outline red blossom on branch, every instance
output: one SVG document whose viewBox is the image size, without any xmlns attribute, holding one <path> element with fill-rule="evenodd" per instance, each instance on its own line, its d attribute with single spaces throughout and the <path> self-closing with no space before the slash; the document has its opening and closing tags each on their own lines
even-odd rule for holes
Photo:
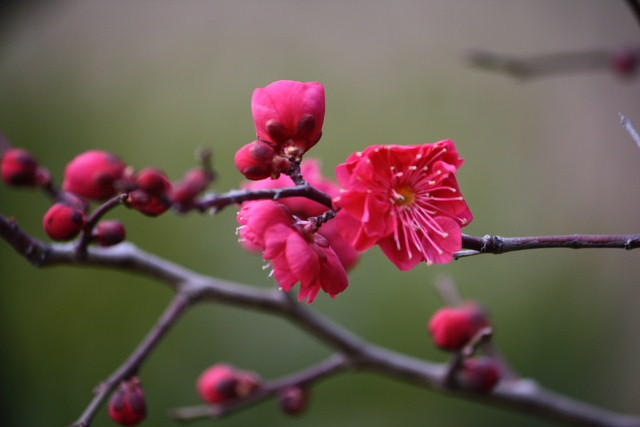
<svg viewBox="0 0 640 427">
<path fill-rule="evenodd" d="M 325 237 L 315 232 L 313 222 L 295 219 L 286 206 L 270 200 L 248 202 L 244 204 L 238 215 L 241 238 L 246 239 L 251 244 L 264 250 L 263 258 L 273 267 L 273 273 L 281 288 L 289 292 L 297 282 L 301 282 L 299 300 L 307 299 L 308 303 L 312 303 L 321 289 L 333 297 L 348 287 L 348 277 L 338 257 Z"/>
<path fill-rule="evenodd" d="M 326 238 L 338 256 L 344 268 L 348 271 L 356 265 L 359 259 L 359 255 L 337 230 L 333 220 L 324 224 L 317 232 Z M 317 159 L 307 158 L 301 163 L 300 173 L 310 185 L 333 197 L 338 196 L 341 187 L 334 181 L 323 176 L 320 163 Z M 319 216 L 327 211 L 327 206 L 305 197 L 288 197 L 278 200 L 279 203 L 288 207 L 293 215 L 301 219 L 305 220 L 311 217 Z M 290 187 L 295 185 L 292 179 L 286 175 L 282 175 L 278 178 L 247 182 L 243 187 L 249 190 L 273 189 Z M 262 249 L 251 247 L 249 241 L 244 241 L 243 244 L 249 251 Z"/>
<path fill-rule="evenodd" d="M 336 174 L 344 189 L 341 195 L 333 199 L 335 206 L 341 209 L 336 218 L 338 229 L 357 251 L 364 251 L 377 244 L 400 270 L 409 270 L 421 262 L 441 264 L 451 262 L 453 254 L 462 248 L 461 227 L 470 223 L 473 217 L 459 189 L 455 174 L 463 162 L 457 152 L 453 141 L 445 140 L 432 144 L 403 146 L 393 145 L 368 147 L 365 151 L 352 154 L 346 162 L 337 167 Z"/>
</svg>

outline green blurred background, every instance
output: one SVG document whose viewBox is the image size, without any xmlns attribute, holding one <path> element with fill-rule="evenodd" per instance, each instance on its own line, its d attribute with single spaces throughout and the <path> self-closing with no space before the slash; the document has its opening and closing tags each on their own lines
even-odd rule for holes
<svg viewBox="0 0 640 427">
<path fill-rule="evenodd" d="M 509 236 L 580 233 L 638 233 L 640 229 L 640 151 L 619 124 L 617 113 L 623 112 L 640 126 L 640 84 L 605 72 L 560 76 L 525 82 L 467 67 L 462 57 L 471 47 L 519 55 L 623 46 L 640 40 L 640 28 L 622 0 L 547 0 L 534 2 L 502 0 L 416 1 L 88 1 L 17 2 L 0 10 L 0 128 L 15 145 L 30 149 L 60 182 L 66 162 L 82 151 L 97 148 L 113 151 L 137 168 L 159 165 L 174 180 L 195 164 L 194 151 L 203 144 L 213 148 L 220 177 L 214 188 L 221 192 L 238 186 L 241 178 L 231 161 L 235 150 L 255 137 L 249 105 L 252 90 L 279 79 L 316 80 L 326 84 L 327 108 L 323 139 L 311 153 L 322 160 L 327 175 L 352 152 L 373 144 L 418 144 L 453 138 L 466 162 L 458 177 L 475 219 L 465 232 Z M 469 258 L 447 265 L 400 272 L 376 249 L 365 255 L 352 275 L 350 288 L 333 301 L 322 294 L 312 307 L 375 343 L 425 359 L 444 361 L 447 355 L 433 348 L 424 325 L 441 303 L 432 286 L 440 273 L 451 274 L 465 298 L 481 300 L 493 314 L 497 343 L 518 370 L 561 392 L 620 411 L 635 412 L 640 405 L 638 252 L 617 250 L 546 250 Z M 4 426 L 62 426 L 75 420 L 91 398 L 91 389 L 113 371 L 148 331 L 173 295 L 165 285 L 134 275 L 104 269 L 63 267 L 36 270 L 0 241 L 0 424 Z M 323 359 L 330 351 L 281 319 L 210 303 L 190 310 L 145 365 L 141 375 L 150 408 L 146 425 L 177 425 L 166 418 L 167 408 L 199 403 L 193 382 L 204 368 L 223 360 L 273 379 Z M 310 409 L 297 419 L 284 416 L 272 400 L 220 421 L 199 421 L 193 425 L 476 426 L 553 425 L 542 420 L 468 402 L 370 374 L 356 373 L 335 377 L 314 387 Z M 197 271 L 266 288 L 275 285 L 261 269 L 261 259 L 243 252 L 236 242 L 234 208 L 217 216 L 168 214 L 153 220 L 123 209 L 109 215 L 125 221 L 131 242 Z M 16 216 L 27 231 L 45 239 L 40 220 L 50 203 L 41 193 L 0 187 L 0 213 Z M 94 425 L 115 425 L 102 409 Z"/>
</svg>

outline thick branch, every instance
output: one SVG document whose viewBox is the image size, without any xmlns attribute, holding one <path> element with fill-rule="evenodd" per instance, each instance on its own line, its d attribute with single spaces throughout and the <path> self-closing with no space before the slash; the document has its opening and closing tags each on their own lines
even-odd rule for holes
<svg viewBox="0 0 640 427">
<path fill-rule="evenodd" d="M 22 255 L 31 260 L 33 252 L 29 247 L 36 247 L 36 252 L 46 254 L 38 257 L 38 265 L 77 264 L 116 267 L 130 270 L 165 281 L 176 289 L 180 298 L 187 296 L 190 302 L 211 300 L 264 311 L 285 317 L 342 353 L 351 367 L 371 371 L 429 388 L 445 389 L 446 365 L 429 362 L 402 354 L 368 343 L 320 315 L 295 302 L 284 292 L 259 290 L 246 285 L 204 276 L 145 252 L 130 244 L 121 244 L 111 248 L 88 248 L 87 257 L 79 260 L 72 244 L 48 245 L 28 236 L 18 228 L 16 224 L 0 216 L 0 234 Z M 512 408 L 532 414 L 580 426 L 640 426 L 640 417 L 613 413 L 549 391 L 528 380 L 502 381 L 495 392 L 487 396 L 473 394 L 457 390 L 452 392 L 490 404 Z M 498 254 L 515 245 L 513 250 L 535 247 L 627 247 L 638 247 L 639 236 L 565 236 L 545 238 L 516 238 L 497 240 L 493 237 L 479 238 L 465 235 L 464 241 L 470 248 L 490 252 L 501 248 Z M 167 330 L 158 327 L 148 336 L 138 349 L 111 378 L 120 378 L 134 371 L 129 367 L 138 366 L 150 352 Z M 171 310 L 182 311 L 185 307 L 169 309 L 160 324 L 171 324 Z M 187 300 L 179 303 L 177 298 L 174 305 L 186 304 Z M 145 355 L 141 359 L 138 351 Z"/>
</svg>

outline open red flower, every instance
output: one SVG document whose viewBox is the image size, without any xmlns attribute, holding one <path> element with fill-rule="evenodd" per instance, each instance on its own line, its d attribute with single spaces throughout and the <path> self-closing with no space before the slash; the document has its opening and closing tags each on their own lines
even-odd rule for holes
<svg viewBox="0 0 640 427">
<path fill-rule="evenodd" d="M 305 82 L 282 80 L 270 84 L 264 88 L 259 88 L 254 91 L 252 98 L 252 111 L 258 138 L 282 149 L 285 154 L 299 157 L 319 141 L 321 136 L 325 112 L 325 97 L 324 86 L 317 82 Z"/>
<path fill-rule="evenodd" d="M 347 272 L 356 265 L 359 259 L 359 255 L 337 230 L 333 220 L 324 224 L 317 232 L 326 238 L 332 248 L 336 253 Z M 333 197 L 339 194 L 340 188 L 336 182 L 325 177 L 322 173 L 320 162 L 312 158 L 307 158 L 301 162 L 301 173 L 309 184 Z M 279 199 L 278 203 L 287 206 L 293 215 L 304 220 L 312 217 L 321 215 L 329 209 L 324 205 L 305 197 L 288 197 Z M 279 178 L 248 182 L 242 186 L 250 190 L 271 189 L 289 187 L 296 185 L 288 175 L 281 175 Z M 262 248 L 253 248 L 248 240 L 242 243 L 247 250 L 262 250 Z"/>
<path fill-rule="evenodd" d="M 312 303 L 321 289 L 333 297 L 348 287 L 348 277 L 338 257 L 326 238 L 313 231 L 313 223 L 295 219 L 289 212 L 288 208 L 272 200 L 262 200 L 253 202 L 245 202 L 238 215 L 238 220 L 241 225 L 240 234 L 242 238 L 248 240 L 251 244 L 264 250 L 263 259 L 270 261 L 275 277 L 283 290 L 290 291 L 296 283 L 301 282 L 299 299 Z"/>
<path fill-rule="evenodd" d="M 463 162 L 457 153 L 454 141 L 444 140 L 433 144 L 402 146 L 394 145 L 369 147 L 365 151 L 353 154 L 336 169 L 337 178 L 344 189 L 341 195 L 334 198 L 334 205 L 341 209 L 336 218 L 338 230 L 357 251 L 364 251 L 377 244 L 400 270 L 409 270 L 421 262 L 441 264 L 451 261 L 455 252 L 461 249 L 461 227 L 470 223 L 473 217 L 459 189 L 455 174 Z"/>
</svg>

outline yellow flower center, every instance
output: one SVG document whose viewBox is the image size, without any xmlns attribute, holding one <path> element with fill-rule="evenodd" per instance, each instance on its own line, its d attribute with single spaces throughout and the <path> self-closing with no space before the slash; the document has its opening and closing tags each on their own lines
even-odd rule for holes
<svg viewBox="0 0 640 427">
<path fill-rule="evenodd" d="M 404 206 L 413 204 L 415 201 L 415 193 L 411 187 L 407 186 L 403 186 L 393 190 L 393 194 L 395 201 L 394 199 L 395 204 Z"/>
</svg>

